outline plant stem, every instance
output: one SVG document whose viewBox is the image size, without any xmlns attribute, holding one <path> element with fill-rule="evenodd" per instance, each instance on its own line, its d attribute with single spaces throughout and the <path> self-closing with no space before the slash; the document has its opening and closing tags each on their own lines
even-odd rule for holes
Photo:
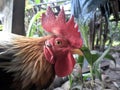
<svg viewBox="0 0 120 90">
<path fill-rule="evenodd" d="M 70 75 L 68 76 L 70 84 L 70 89 L 72 86 L 72 81 L 73 83 L 72 76 Z"/>
<path fill-rule="evenodd" d="M 91 64 L 90 68 L 91 78 L 91 85 L 93 89 L 94 86 L 94 79 L 93 70 L 93 66 Z"/>
</svg>

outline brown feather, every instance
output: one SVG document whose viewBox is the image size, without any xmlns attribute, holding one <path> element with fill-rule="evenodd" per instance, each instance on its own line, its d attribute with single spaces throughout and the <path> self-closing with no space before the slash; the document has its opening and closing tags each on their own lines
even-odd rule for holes
<svg viewBox="0 0 120 90">
<path fill-rule="evenodd" d="M 46 61 L 45 56 L 44 58 L 43 50 L 44 42 L 52 36 L 47 36 L 39 38 L 30 38 L 19 36 L 15 36 L 17 37 L 12 39 L 12 44 L 10 48 L 9 47 L 8 52 L 12 51 L 13 52 L 14 50 L 15 54 L 13 56 L 13 60 L 9 63 L 7 62 L 5 66 L 5 69 L 8 71 L 6 72 L 11 72 L 15 73 L 13 74 L 15 78 L 14 79 L 14 80 L 16 84 L 14 85 L 18 87 L 16 88 L 25 89 L 25 90 L 27 89 L 32 85 L 34 85 L 40 89 L 48 87 L 53 80 L 54 80 L 55 74 L 53 65 Z M 20 84 L 21 82 L 21 85 L 16 85 L 19 84 Z"/>
</svg>

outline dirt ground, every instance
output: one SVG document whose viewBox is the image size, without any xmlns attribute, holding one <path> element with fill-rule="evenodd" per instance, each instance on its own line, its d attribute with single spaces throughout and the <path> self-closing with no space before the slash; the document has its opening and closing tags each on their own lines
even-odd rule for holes
<svg viewBox="0 0 120 90">
<path fill-rule="evenodd" d="M 109 62 L 110 66 L 107 70 L 103 71 L 104 73 L 103 78 L 105 82 L 104 81 L 106 88 L 113 90 L 120 90 L 120 46 L 116 46 L 118 47 L 114 47 L 111 49 L 111 53 L 114 58 L 115 58 L 116 62 L 116 68 L 115 65 L 112 61 L 107 61 L 110 62 L 110 64 Z"/>
</svg>

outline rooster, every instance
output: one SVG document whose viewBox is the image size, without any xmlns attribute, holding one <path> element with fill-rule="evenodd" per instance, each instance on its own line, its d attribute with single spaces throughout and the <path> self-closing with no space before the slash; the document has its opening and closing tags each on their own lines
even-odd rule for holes
<svg viewBox="0 0 120 90">
<path fill-rule="evenodd" d="M 13 82 L 8 82 L 10 83 L 14 83 L 9 87 L 12 88 L 18 88 L 15 90 L 29 90 L 35 87 L 39 90 L 47 88 L 53 81 L 56 75 L 60 77 L 63 77 L 69 75 L 72 71 L 74 67 L 75 63 L 75 58 L 74 60 L 73 54 L 81 54 L 81 53 L 79 49 L 82 45 L 82 39 L 80 33 L 79 31 L 78 33 L 78 25 L 74 23 L 74 19 L 73 15 L 68 21 L 65 20 L 65 16 L 64 9 L 63 10 L 62 8 L 57 17 L 56 15 L 55 17 L 54 13 L 50 7 L 48 7 L 47 12 L 42 14 L 41 20 L 41 24 L 44 30 L 50 33 L 48 36 L 41 37 L 37 38 L 33 38 L 12 34 L 7 33 L 2 31 L 3 32 L 0 32 L 0 42 L 0 67 L 2 71 L 2 73 L 9 74 L 13 80 Z"/>
</svg>

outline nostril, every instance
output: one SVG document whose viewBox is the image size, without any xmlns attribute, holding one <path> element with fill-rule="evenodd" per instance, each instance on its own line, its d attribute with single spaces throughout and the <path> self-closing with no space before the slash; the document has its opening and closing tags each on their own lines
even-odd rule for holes
<svg viewBox="0 0 120 90">
<path fill-rule="evenodd" d="M 45 41 L 45 45 L 48 47 L 49 47 L 53 46 L 47 41 Z"/>
<path fill-rule="evenodd" d="M 48 47 L 51 47 L 51 44 L 47 44 Z"/>
</svg>

